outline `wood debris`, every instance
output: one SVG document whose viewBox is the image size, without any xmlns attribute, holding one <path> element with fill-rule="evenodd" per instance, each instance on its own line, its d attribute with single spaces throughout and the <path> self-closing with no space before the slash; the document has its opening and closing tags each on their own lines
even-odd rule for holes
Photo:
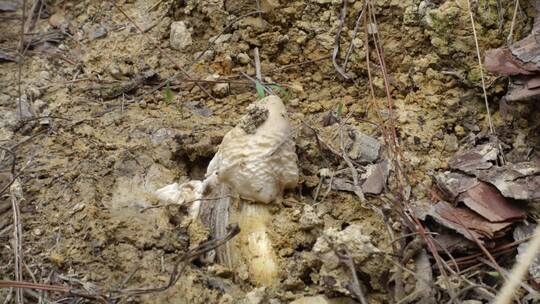
<svg viewBox="0 0 540 304">
<path fill-rule="evenodd" d="M 512 80 L 507 93 L 501 102 L 505 103 L 508 102 L 528 100 L 540 96 L 540 45 L 537 38 L 540 33 L 540 18 L 538 15 L 535 19 L 532 31 L 528 36 L 521 40 L 514 43 L 508 47 L 499 48 L 487 51 L 485 55 L 485 66 L 488 71 L 502 75 L 509 76 L 518 76 Z M 540 1 L 534 1 L 533 4 L 538 12 L 540 10 Z"/>
<path fill-rule="evenodd" d="M 434 219 L 438 223 L 457 232 L 473 242 L 477 240 L 482 243 L 484 243 L 486 239 L 495 239 L 503 236 L 508 228 L 512 225 L 512 222 L 506 222 L 494 223 L 490 222 L 478 214 L 467 208 L 461 207 L 454 207 L 449 203 L 444 201 L 440 201 L 431 207 L 427 215 Z"/>
<path fill-rule="evenodd" d="M 496 158 L 496 149 L 493 143 L 488 143 L 455 155 L 449 162 L 449 167 L 475 177 L 496 187 L 504 197 L 521 200 L 531 200 L 540 199 L 540 160 L 537 159 L 533 161 L 516 163 L 514 164 L 509 163 L 501 166 L 496 166 L 495 162 Z"/>
</svg>

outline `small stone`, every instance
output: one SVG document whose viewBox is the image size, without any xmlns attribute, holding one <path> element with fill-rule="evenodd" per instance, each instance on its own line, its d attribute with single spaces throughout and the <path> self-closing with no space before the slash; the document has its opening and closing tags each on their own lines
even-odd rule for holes
<svg viewBox="0 0 540 304">
<path fill-rule="evenodd" d="M 42 71 L 39 73 L 41 81 L 46 81 L 50 80 L 51 77 L 50 72 L 46 71 Z"/>
<path fill-rule="evenodd" d="M 263 301 L 266 295 L 266 288 L 264 287 L 259 287 L 261 288 L 256 288 L 246 294 L 246 302 L 249 304 L 259 304 L 263 303 Z"/>
<path fill-rule="evenodd" d="M 194 59 L 199 59 L 203 61 L 209 61 L 213 60 L 215 55 L 215 51 L 211 50 L 210 50 L 205 51 L 203 55 L 202 51 L 201 51 L 194 53 Z"/>
<path fill-rule="evenodd" d="M 40 99 L 36 99 L 33 103 L 33 110 L 38 116 L 42 116 L 43 112 L 47 109 L 48 105 L 46 102 Z"/>
<path fill-rule="evenodd" d="M 299 220 L 300 227 L 303 229 L 310 229 L 317 226 L 322 224 L 322 220 L 316 213 L 312 205 L 305 205 L 301 216 Z"/>
<path fill-rule="evenodd" d="M 40 236 L 44 233 L 43 232 L 40 228 L 37 228 L 33 229 L 33 234 L 36 236 Z"/>
<path fill-rule="evenodd" d="M 43 93 L 40 89 L 34 86 L 29 86 L 26 90 L 25 92 L 28 97 L 32 100 L 33 100 L 37 99 L 41 97 Z"/>
<path fill-rule="evenodd" d="M 26 119 L 34 117 L 34 115 L 32 111 L 32 107 L 28 99 L 27 95 L 23 94 L 21 97 L 20 103 L 21 105 L 21 113 L 22 118 Z"/>
<path fill-rule="evenodd" d="M 114 78 L 118 80 L 121 80 L 122 78 L 122 73 L 118 64 L 114 63 L 113 63 L 108 66 L 109 71 L 109 74 Z"/>
<path fill-rule="evenodd" d="M 247 64 L 249 63 L 251 59 L 250 58 L 247 54 L 243 53 L 239 53 L 237 56 L 238 62 L 240 62 L 242 64 Z"/>
<path fill-rule="evenodd" d="M 228 95 L 229 91 L 229 84 L 227 83 L 218 83 L 213 86 L 212 91 L 217 97 L 224 97 Z"/>
<path fill-rule="evenodd" d="M 447 133 L 444 138 L 445 146 L 445 150 L 449 152 L 454 152 L 458 150 L 459 146 L 458 139 L 456 135 L 452 134 L 448 135 Z"/>
<path fill-rule="evenodd" d="M 49 17 L 48 21 L 50 25 L 54 28 L 66 29 L 68 25 L 68 21 L 65 15 L 61 12 L 57 12 Z"/>
<path fill-rule="evenodd" d="M 378 140 L 372 137 L 366 135 L 356 130 L 355 130 L 354 134 L 353 143 L 348 153 L 351 158 L 360 162 L 361 163 L 370 163 L 378 159 L 380 151 L 381 146 Z"/>
<path fill-rule="evenodd" d="M 192 39 L 191 32 L 188 28 L 185 22 L 181 21 L 171 23 L 170 41 L 170 45 L 173 49 L 182 51 L 184 50 L 193 43 Z"/>
<path fill-rule="evenodd" d="M 52 252 L 49 257 L 49 260 L 54 264 L 58 266 L 60 266 L 64 263 L 65 259 L 62 255 L 56 252 Z"/>
<path fill-rule="evenodd" d="M 223 34 L 216 38 L 216 36 L 213 37 L 209 39 L 209 42 L 212 42 L 217 45 L 222 44 L 226 42 L 231 38 L 232 34 Z"/>
<path fill-rule="evenodd" d="M 88 38 L 90 41 L 101 38 L 105 37 L 107 34 L 107 29 L 101 25 L 100 24 L 96 24 L 88 27 L 86 30 Z"/>
<path fill-rule="evenodd" d="M 454 129 L 455 133 L 458 137 L 463 137 L 465 134 L 465 130 L 462 126 L 458 125 L 456 125 Z"/>
</svg>

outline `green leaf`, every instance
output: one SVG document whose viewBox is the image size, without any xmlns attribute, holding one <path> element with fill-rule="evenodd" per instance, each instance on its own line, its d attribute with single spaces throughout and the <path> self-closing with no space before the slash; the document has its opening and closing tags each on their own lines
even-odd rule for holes
<svg viewBox="0 0 540 304">
<path fill-rule="evenodd" d="M 164 98 L 165 102 L 169 104 L 173 102 L 174 100 L 174 95 L 170 87 L 170 85 L 171 84 L 167 83 L 164 92 Z"/>
<path fill-rule="evenodd" d="M 275 89 L 284 95 L 284 97 L 288 98 L 288 91 L 284 88 L 282 86 L 275 84 L 271 84 L 273 85 L 268 85 L 273 89 Z"/>
<path fill-rule="evenodd" d="M 257 94 L 259 99 L 261 99 L 265 97 L 265 91 L 263 85 L 258 81 L 256 81 L 256 88 Z"/>
<path fill-rule="evenodd" d="M 338 120 L 341 120 L 341 118 L 343 111 L 343 103 L 339 103 L 337 107 L 336 114 Z"/>
<path fill-rule="evenodd" d="M 488 272 L 486 273 L 492 277 L 497 278 L 499 278 L 497 279 L 501 278 L 501 277 L 500 273 L 495 271 L 490 271 L 492 272 Z"/>
</svg>

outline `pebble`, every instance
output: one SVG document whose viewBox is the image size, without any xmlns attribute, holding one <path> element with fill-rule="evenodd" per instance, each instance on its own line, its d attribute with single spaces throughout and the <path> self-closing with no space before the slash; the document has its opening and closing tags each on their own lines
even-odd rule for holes
<svg viewBox="0 0 540 304">
<path fill-rule="evenodd" d="M 445 146 L 445 150 L 449 152 L 454 152 L 458 150 L 459 146 L 458 139 L 456 135 L 452 134 L 446 134 L 444 138 Z"/>
<path fill-rule="evenodd" d="M 209 42 L 212 42 L 217 45 L 222 44 L 228 41 L 229 41 L 232 36 L 232 34 L 222 34 L 222 35 L 216 38 L 216 36 L 213 37 L 209 39 Z"/>
<path fill-rule="evenodd" d="M 213 86 L 212 91 L 217 97 L 224 97 L 228 95 L 229 91 L 229 84 L 227 83 L 218 83 Z"/>
<path fill-rule="evenodd" d="M 243 53 L 239 53 L 237 56 L 238 61 L 242 64 L 247 64 L 249 63 L 251 59 L 250 58 L 247 54 Z"/>
<path fill-rule="evenodd" d="M 355 301 L 349 298 L 340 298 L 330 299 L 323 295 L 319 295 L 315 296 L 310 296 L 302 297 L 290 303 L 293 304 L 339 304 L 337 303 L 344 304 L 349 304 L 356 303 Z"/>
<path fill-rule="evenodd" d="M 246 303 L 253 304 L 262 304 L 265 297 L 266 292 L 266 288 L 264 287 L 259 287 L 261 288 L 256 288 L 246 294 Z"/>
<path fill-rule="evenodd" d="M 68 25 L 68 21 L 66 17 L 63 13 L 59 12 L 57 12 L 49 17 L 48 21 L 50 25 L 54 28 L 66 29 Z"/>
<path fill-rule="evenodd" d="M 356 130 L 355 138 L 353 145 L 348 153 L 350 157 L 361 163 L 370 163 L 378 159 L 380 151 L 381 146 L 378 140 L 374 138 L 364 134 Z"/>
<path fill-rule="evenodd" d="M 454 129 L 455 133 L 458 137 L 463 137 L 465 134 L 465 130 L 462 126 L 458 125 L 456 125 Z"/>
<path fill-rule="evenodd" d="M 101 25 L 100 24 L 96 24 L 91 26 L 86 30 L 88 38 L 88 39 L 92 41 L 93 40 L 105 37 L 107 34 L 107 29 Z"/>
<path fill-rule="evenodd" d="M 170 41 L 170 45 L 173 49 L 182 51 L 184 50 L 193 43 L 192 39 L 191 32 L 188 28 L 185 22 L 181 21 L 171 23 Z"/>
</svg>

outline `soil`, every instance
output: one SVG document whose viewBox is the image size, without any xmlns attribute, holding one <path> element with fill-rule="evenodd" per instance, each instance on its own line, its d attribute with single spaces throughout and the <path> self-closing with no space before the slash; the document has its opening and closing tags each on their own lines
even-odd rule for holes
<svg viewBox="0 0 540 304">
<path fill-rule="evenodd" d="M 390 120 L 381 70 L 374 47 L 366 54 L 363 28 L 354 39 L 354 21 L 365 3 L 350 0 L 342 36 L 341 58 L 345 57 L 351 39 L 355 45 L 346 70 L 356 82 L 342 80 L 331 61 L 342 3 L 336 0 L 260 0 L 262 15 L 242 16 L 257 9 L 255 1 L 212 0 L 116 1 L 81 0 L 77 1 L 47 1 L 34 30 L 38 35 L 59 28 L 67 33 L 59 43 L 38 43 L 27 51 L 21 66 L 22 103 L 19 111 L 18 63 L 0 62 L 0 144 L 16 152 L 16 166 L 25 199 L 20 202 L 26 281 L 110 289 L 160 286 L 166 284 L 174 261 L 183 253 L 208 240 L 209 230 L 197 221 L 190 221 L 186 207 L 147 208 L 161 204 L 151 193 L 168 184 L 201 178 L 225 133 L 238 123 L 258 95 L 252 83 L 240 73 L 255 75 L 253 49 L 258 46 L 264 82 L 276 82 L 287 93 L 278 92 L 285 101 L 292 122 L 302 182 L 272 209 L 271 235 L 282 271 L 278 287 L 255 286 L 241 271 L 198 260 L 186 267 L 176 285 L 163 292 L 126 298 L 131 303 L 287 303 L 304 296 L 353 297 L 345 287 L 352 279 L 347 270 L 331 270 L 313 248 L 321 235 L 354 227 L 379 251 L 393 252 L 388 228 L 399 234 L 401 226 L 392 212 L 386 218 L 375 211 L 397 196 L 396 178 L 392 172 L 386 191 L 361 203 L 353 193 L 327 189 L 327 183 L 319 190 L 322 169 L 348 170 L 346 162 L 323 148 L 314 133 L 331 146 L 337 125 L 325 127 L 326 119 L 342 107 L 341 119 L 384 144 L 383 134 L 378 126 Z M 466 1 L 384 0 L 373 3 L 382 46 L 389 79 L 395 122 L 414 201 L 428 197 L 433 175 L 447 168 L 447 159 L 472 137 L 489 131 L 476 50 Z M 506 89 L 506 79 L 486 74 L 488 100 L 496 132 L 507 145 L 508 157 L 518 159 L 538 147 L 538 112 L 534 103 L 518 104 L 512 116 L 503 118 L 498 111 L 498 101 Z M 502 46 L 510 31 L 513 9 L 513 1 L 480 0 L 473 7 L 480 51 Z M 370 303 L 393 303 L 392 280 L 393 266 L 375 254 L 357 268 Z M 11 209 L 0 214 L 0 255 L 0 279 L 14 279 Z M 193 42 L 179 51 L 170 47 L 170 23 L 184 20 Z M 0 22 L 2 48 L 16 48 L 19 40 L 20 20 L 15 18 Z M 532 25 L 533 10 L 523 3 L 515 21 L 514 40 L 526 36 Z M 11 181 L 9 156 L 0 154 L 0 190 Z M 202 81 L 201 85 L 214 99 L 188 79 L 228 80 L 229 86 Z M 369 58 L 376 99 L 371 99 L 366 55 Z M 11 204 L 9 190 L 0 197 L 0 206 Z M 409 276 L 404 282 L 407 293 L 414 290 L 414 280 Z M 159 83 L 177 73 L 181 76 L 157 90 Z M 12 295 L 10 289 L 0 289 L 0 300 Z M 48 293 L 50 301 L 64 297 L 60 294 Z M 217 43 L 196 60 L 214 39 Z M 35 302 L 37 292 L 26 295 Z M 391 157 L 385 148 L 381 158 Z M 142 35 L 138 28 L 151 28 Z M 240 17 L 229 29 L 225 27 Z"/>
</svg>

